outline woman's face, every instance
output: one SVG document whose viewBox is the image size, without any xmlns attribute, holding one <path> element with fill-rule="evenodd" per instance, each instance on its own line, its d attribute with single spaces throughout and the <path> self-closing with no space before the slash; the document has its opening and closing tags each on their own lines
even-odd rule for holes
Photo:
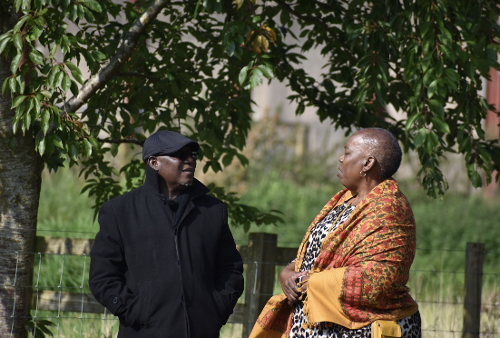
<svg viewBox="0 0 500 338">
<path fill-rule="evenodd" d="M 338 176 L 342 185 L 352 191 L 357 191 L 359 184 L 363 179 L 360 174 L 361 169 L 362 170 L 366 160 L 366 153 L 363 138 L 358 134 L 353 134 L 348 140 L 344 148 L 344 154 L 339 159 L 340 164 L 338 168 L 339 169 Z"/>
</svg>

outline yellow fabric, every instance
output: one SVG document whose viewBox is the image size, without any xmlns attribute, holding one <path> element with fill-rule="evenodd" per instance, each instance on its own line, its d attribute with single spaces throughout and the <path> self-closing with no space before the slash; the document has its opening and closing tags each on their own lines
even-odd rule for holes
<svg viewBox="0 0 500 338">
<path fill-rule="evenodd" d="M 372 333 L 371 338 L 386 338 L 401 337 L 402 334 L 400 325 L 395 321 L 391 321 L 379 320 L 372 323 L 371 328 Z"/>
<path fill-rule="evenodd" d="M 288 300 L 284 294 L 282 294 L 273 296 L 267 303 L 264 308 L 261 315 L 264 314 L 268 314 L 273 320 L 273 324 L 269 326 L 265 327 L 255 324 L 249 337 L 250 338 L 284 338 L 289 336 L 281 329 L 283 326 L 286 327 L 289 320 L 288 313 L 292 312 L 292 307 L 288 305 Z"/>
<path fill-rule="evenodd" d="M 341 299 L 342 291 L 342 283 L 347 267 L 326 270 L 319 273 L 314 273 L 310 275 L 309 284 L 307 292 L 307 298 L 304 302 L 304 326 L 307 327 L 309 322 L 313 327 L 315 323 L 326 322 L 335 323 L 351 329 L 358 329 L 371 323 L 370 321 L 354 322 L 350 319 L 342 309 Z M 415 313 L 416 308 L 411 308 L 398 314 L 392 319 L 397 320 L 402 319 Z M 380 321 L 390 323 L 391 321 Z"/>
<path fill-rule="evenodd" d="M 321 273 L 312 274 L 308 282 L 307 301 L 304 305 L 304 316 L 310 323 L 329 322 L 335 323 L 349 328 L 351 322 L 341 309 L 340 298 L 342 287 L 342 282 L 346 267 L 327 270 Z M 361 327 L 367 324 L 361 323 Z"/>
</svg>

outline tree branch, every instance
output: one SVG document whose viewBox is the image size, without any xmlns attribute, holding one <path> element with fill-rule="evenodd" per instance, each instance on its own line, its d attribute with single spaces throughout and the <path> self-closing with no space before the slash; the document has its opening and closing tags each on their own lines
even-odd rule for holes
<svg viewBox="0 0 500 338">
<path fill-rule="evenodd" d="M 171 0 L 154 0 L 150 7 L 137 19 L 123 39 L 117 53 L 111 58 L 107 64 L 100 69 L 98 73 L 91 77 L 82 87 L 77 95 L 65 102 L 63 111 L 70 112 L 75 112 L 99 89 L 105 85 L 113 76 L 118 70 L 129 58 L 136 46 L 140 36 L 151 22 L 156 18 L 163 8 L 167 6 Z"/>
</svg>

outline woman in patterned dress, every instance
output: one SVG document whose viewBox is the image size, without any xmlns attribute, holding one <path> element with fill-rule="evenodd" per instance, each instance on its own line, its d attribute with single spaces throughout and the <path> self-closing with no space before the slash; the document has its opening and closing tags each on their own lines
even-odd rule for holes
<svg viewBox="0 0 500 338">
<path fill-rule="evenodd" d="M 318 337 L 329 338 L 369 338 L 381 330 L 383 334 L 396 337 L 411 338 L 421 337 L 420 318 L 416 302 L 412 299 L 406 286 L 409 276 L 409 270 L 415 254 L 415 221 L 407 199 L 399 189 L 397 183 L 392 177 L 399 167 L 402 155 L 401 149 L 395 137 L 387 130 L 376 128 L 368 128 L 355 133 L 347 141 L 344 154 L 339 158 L 339 171 L 337 175 L 345 188 L 333 197 L 311 224 L 303 240 L 296 259 L 283 269 L 279 278 L 284 293 L 271 298 L 259 317 L 250 337 L 259 338 L 289 337 L 294 338 Z"/>
</svg>

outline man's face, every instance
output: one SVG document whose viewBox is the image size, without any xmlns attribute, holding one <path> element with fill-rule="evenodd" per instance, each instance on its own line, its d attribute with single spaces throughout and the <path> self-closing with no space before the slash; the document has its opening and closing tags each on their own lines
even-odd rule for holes
<svg viewBox="0 0 500 338">
<path fill-rule="evenodd" d="M 156 161 L 154 169 L 158 170 L 159 175 L 162 177 L 170 190 L 175 189 L 180 189 L 182 190 L 193 184 L 194 174 L 196 166 L 196 160 L 191 156 L 187 156 L 185 161 L 173 156 L 161 155 L 156 156 Z M 185 146 L 176 153 L 181 153 L 185 152 L 191 154 L 192 150 L 190 146 Z"/>
</svg>

